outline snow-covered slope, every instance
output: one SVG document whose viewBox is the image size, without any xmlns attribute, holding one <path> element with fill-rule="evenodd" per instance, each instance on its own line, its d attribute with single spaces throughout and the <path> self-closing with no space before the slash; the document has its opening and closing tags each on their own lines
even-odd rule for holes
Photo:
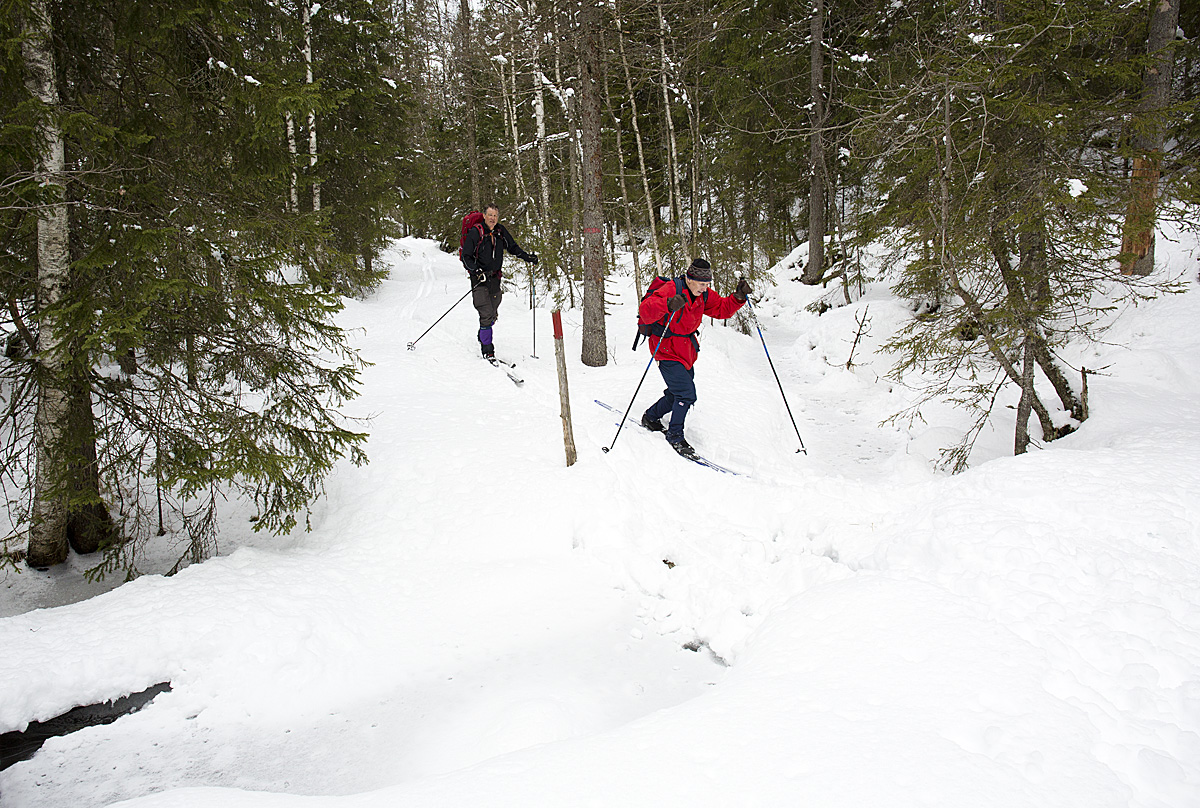
<svg viewBox="0 0 1200 808">
<path fill-rule="evenodd" d="M 1077 434 L 1018 458 L 1009 457 L 1011 414 L 980 440 L 971 471 L 949 478 L 930 462 L 966 426 L 964 415 L 934 406 L 921 424 L 880 426 L 914 394 L 883 379 L 890 360 L 875 351 L 910 312 L 883 289 L 820 317 L 803 310 L 818 291 L 787 281 L 761 291 L 758 318 L 808 453 L 799 444 L 757 334 L 706 323 L 688 439 L 704 454 L 746 474 L 726 476 L 678 459 L 659 437 L 627 427 L 609 454 L 617 419 L 593 399 L 625 409 L 649 358 L 631 351 L 635 297 L 628 278 L 614 279 L 606 368 L 579 364 L 579 312 L 564 313 L 578 464 L 566 469 L 548 309 L 539 306 L 535 360 L 526 289 L 507 295 L 495 333 L 499 354 L 519 363 L 523 388 L 477 358 L 474 312 L 465 301 L 410 351 L 404 348 L 466 291 L 462 269 L 428 242 L 402 240 L 391 254 L 392 278 L 368 301 L 351 303 L 343 317 L 371 366 L 354 413 L 372 416 L 369 467 L 339 467 L 311 518 L 312 532 L 273 542 L 252 536 L 242 517 L 231 518 L 224 541 L 241 549 L 168 578 L 149 576 L 74 605 L 17 613 L 55 597 L 26 573 L 0 588 L 0 732 L 169 679 L 174 687 L 136 715 L 49 741 L 35 757 L 0 773 L 0 805 L 103 805 L 132 797 L 137 806 L 779 806 L 1200 806 L 1200 397 L 1200 287 L 1119 313 L 1104 345 L 1080 346 L 1072 359 L 1104 373 L 1091 379 L 1091 418 Z M 1196 256 L 1173 244 L 1165 271 L 1196 276 Z M 652 368 L 633 406 L 635 416 L 656 398 L 662 382 Z M 68 570 L 56 582 L 73 593 L 87 591 Z M 870 325 L 845 368 L 863 313 Z"/>
</svg>

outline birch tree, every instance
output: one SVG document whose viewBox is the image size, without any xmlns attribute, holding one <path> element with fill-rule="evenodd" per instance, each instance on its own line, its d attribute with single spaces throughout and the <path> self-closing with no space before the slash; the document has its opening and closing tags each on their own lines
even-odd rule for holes
<svg viewBox="0 0 1200 808">
<path fill-rule="evenodd" d="M 34 436 L 36 461 L 32 520 L 30 526 L 27 563 L 34 568 L 45 568 L 65 561 L 68 552 L 67 525 L 67 503 L 62 470 L 68 451 L 67 343 L 60 322 L 58 307 L 69 280 L 68 217 L 64 186 L 65 154 L 60 119 L 61 113 L 53 44 L 54 32 L 47 0 L 32 0 L 24 16 L 22 51 L 26 69 L 26 88 L 39 103 L 36 179 L 41 189 L 37 212 L 37 305 L 40 319 L 37 338 L 38 383 L 39 387 Z"/>
<path fill-rule="evenodd" d="M 312 205 L 314 211 L 321 211 L 320 182 L 316 175 L 316 165 L 318 157 L 318 138 L 315 107 L 310 106 L 308 116 L 308 142 L 309 166 L 312 177 Z M 312 36 L 312 16 L 315 10 L 320 10 L 320 4 L 315 4 L 308 0 L 301 0 L 304 46 L 303 50 L 305 69 L 305 84 L 310 87 L 314 84 Z"/>
<path fill-rule="evenodd" d="M 811 285 L 820 283 L 824 275 L 824 249 L 826 196 L 825 191 L 825 150 L 823 132 L 825 115 L 824 80 L 824 0 L 814 0 L 810 31 L 810 56 L 811 124 L 809 168 L 810 172 L 808 233 L 809 237 L 808 263 L 802 274 L 802 282 Z"/>
</svg>

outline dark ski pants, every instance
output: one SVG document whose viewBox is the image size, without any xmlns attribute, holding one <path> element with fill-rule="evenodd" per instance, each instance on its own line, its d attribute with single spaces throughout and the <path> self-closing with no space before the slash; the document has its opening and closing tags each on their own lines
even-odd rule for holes
<svg viewBox="0 0 1200 808">
<path fill-rule="evenodd" d="M 667 432 L 669 437 L 673 436 L 682 437 L 687 412 L 697 399 L 696 389 L 694 381 L 694 368 L 685 368 L 680 362 L 665 360 L 658 363 L 660 372 L 667 386 L 662 397 L 648 409 L 647 413 L 652 420 L 659 420 L 669 412 L 671 416 Z"/>
<path fill-rule="evenodd" d="M 503 292 L 498 279 L 493 287 L 491 280 L 473 290 L 472 301 L 479 315 L 479 340 L 482 345 L 492 345 L 492 326 L 498 318 L 498 309 L 503 296 Z"/>
</svg>

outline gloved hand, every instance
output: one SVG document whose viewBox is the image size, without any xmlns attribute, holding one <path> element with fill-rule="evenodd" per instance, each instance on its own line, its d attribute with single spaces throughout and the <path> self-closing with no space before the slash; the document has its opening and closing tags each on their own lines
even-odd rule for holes
<svg viewBox="0 0 1200 808">
<path fill-rule="evenodd" d="M 536 253 L 529 253 L 525 260 L 530 264 L 535 266 L 538 265 L 539 259 Z"/>
<path fill-rule="evenodd" d="M 483 284 L 486 280 L 486 274 L 481 270 L 473 270 L 468 273 L 473 287 Z"/>
<path fill-rule="evenodd" d="M 745 278 L 741 278 L 738 283 L 732 295 L 735 299 L 744 302 L 752 292 L 752 289 L 748 282 Z"/>
<path fill-rule="evenodd" d="M 686 304 L 686 300 L 682 294 L 678 294 L 668 299 L 667 303 L 668 311 L 673 313 L 684 307 Z"/>
</svg>

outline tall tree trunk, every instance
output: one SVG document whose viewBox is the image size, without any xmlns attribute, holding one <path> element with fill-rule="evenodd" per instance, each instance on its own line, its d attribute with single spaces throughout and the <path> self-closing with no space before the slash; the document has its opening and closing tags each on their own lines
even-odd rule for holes
<svg viewBox="0 0 1200 808">
<path fill-rule="evenodd" d="M 313 211 L 317 212 L 321 210 L 320 183 L 316 176 L 315 167 L 317 161 L 318 147 L 318 139 L 315 109 L 310 108 L 308 117 L 309 139 L 309 165 L 312 176 L 312 197 Z M 306 85 L 314 84 L 313 68 L 312 43 L 311 0 L 302 0 L 302 19 L 304 34 L 304 56 L 306 71 Z"/>
<path fill-rule="evenodd" d="M 473 73 L 471 12 L 468 0 L 460 0 L 459 21 L 461 36 L 460 43 L 466 113 L 466 145 L 468 166 L 470 175 L 471 200 L 468 206 L 473 209 L 480 207 L 484 204 L 481 197 L 480 182 L 481 165 L 477 140 L 477 119 L 476 100 Z"/>
<path fill-rule="evenodd" d="M 685 257 L 690 254 L 688 238 L 683 225 L 682 206 L 679 184 L 679 161 L 677 147 L 677 141 L 671 109 L 670 90 L 671 74 L 666 53 L 667 30 L 661 0 L 657 0 L 656 6 L 658 15 L 661 76 L 665 120 L 670 181 L 668 185 L 671 214 L 680 242 L 681 251 Z"/>
<path fill-rule="evenodd" d="M 1143 93 L 1138 115 L 1134 123 L 1133 147 L 1135 154 L 1121 250 L 1123 275 L 1147 276 L 1153 271 L 1154 261 L 1156 209 L 1165 128 L 1163 118 L 1169 105 L 1174 57 L 1174 47 L 1181 0 L 1151 0 L 1147 47 L 1152 60 L 1143 77 Z"/>
<path fill-rule="evenodd" d="M 37 303 L 41 318 L 37 337 L 39 389 L 34 435 L 36 462 L 32 521 L 27 552 L 27 563 L 38 570 L 65 561 L 68 552 L 67 517 L 64 464 L 67 453 L 69 409 L 64 336 L 54 308 L 63 296 L 69 273 L 69 227 L 64 185 L 65 151 L 59 120 L 60 106 L 53 46 L 53 31 L 48 0 L 31 0 L 24 22 L 22 54 L 26 70 L 26 87 L 43 107 L 36 127 L 40 148 L 37 158 L 37 176 L 40 192 L 37 219 Z"/>
<path fill-rule="evenodd" d="M 1024 355 L 1023 368 L 1021 376 L 1021 396 L 1018 404 L 1014 440 L 1014 455 L 1026 453 L 1030 442 L 1028 430 L 1028 422 L 1033 400 L 1037 397 L 1034 391 L 1035 365 L 1032 343 L 1027 336 L 1024 341 Z"/>
<path fill-rule="evenodd" d="M 298 212 L 299 208 L 298 195 L 298 180 L 296 166 L 297 152 L 297 146 L 294 115 L 289 109 L 285 114 L 286 140 L 290 158 L 290 177 L 289 196 L 287 210 L 291 212 Z M 282 43 L 286 41 L 283 32 L 282 23 L 277 20 L 276 27 L 276 37 Z"/>
<path fill-rule="evenodd" d="M 509 83 L 504 92 L 508 121 L 511 127 L 513 164 L 519 201 L 523 203 L 528 199 L 528 193 L 524 181 L 520 155 L 521 145 L 518 124 L 518 114 L 516 53 L 515 48 L 509 59 L 510 70 Z M 505 86 L 505 72 L 503 62 L 500 66 L 501 84 Z"/>
<path fill-rule="evenodd" d="M 601 110 L 599 94 L 599 60 L 598 47 L 599 13 L 594 0 L 584 0 L 580 21 L 581 47 L 580 98 L 580 118 L 583 149 L 582 167 L 583 179 L 584 288 L 582 355 L 581 360 L 587 366 L 598 367 L 608 364 L 604 314 L 605 302 L 602 190 L 603 174 L 601 143 Z"/>
<path fill-rule="evenodd" d="M 664 274 L 655 218 L 655 212 L 646 167 L 643 142 L 639 125 L 637 104 L 631 77 L 629 62 L 624 45 L 623 27 L 620 12 L 619 0 L 614 0 L 614 5 L 618 36 L 619 49 L 631 111 L 631 121 L 637 148 L 639 166 L 648 218 L 654 262 L 657 274 Z"/>
<path fill-rule="evenodd" d="M 540 63 L 540 20 L 537 15 L 536 4 L 530 3 L 532 22 L 535 27 L 535 34 L 532 38 L 533 42 L 533 66 L 535 94 L 534 98 L 537 133 L 538 167 L 541 209 L 541 223 L 538 228 L 540 235 L 550 220 L 550 179 L 549 175 L 544 102 L 545 80 Z"/>
<path fill-rule="evenodd" d="M 625 226 L 625 230 L 632 259 L 636 294 L 640 301 L 642 295 L 639 253 L 636 236 L 633 231 L 626 177 L 626 170 L 623 149 L 623 141 L 622 120 L 617 116 L 613 106 L 608 81 L 607 69 L 605 67 L 603 81 L 606 107 L 615 127 L 615 139 L 618 161 L 621 196 L 621 205 Z"/>
<path fill-rule="evenodd" d="M 580 175 L 578 103 L 574 93 L 566 95 L 565 114 L 569 135 L 567 143 L 569 163 L 569 185 L 566 196 L 569 205 L 571 225 L 568 240 L 571 245 L 569 266 L 563 269 L 568 276 L 572 307 L 574 306 L 572 278 L 582 276 L 582 264 L 583 250 L 580 205 L 581 182 Z M 564 22 L 569 29 L 575 26 L 568 9 L 556 15 L 555 56 L 555 80 L 558 87 L 563 88 L 561 68 L 563 37 L 561 27 Z"/>
<path fill-rule="evenodd" d="M 823 44 L 823 0 L 815 0 L 810 25 L 811 49 L 810 62 L 810 78 L 812 101 L 812 133 L 810 143 L 809 247 L 809 261 L 802 275 L 802 283 L 813 285 L 821 282 L 824 274 L 825 194 L 824 144 L 823 140 L 824 108 L 823 77 L 824 73 Z"/>
<path fill-rule="evenodd" d="M 70 398 L 68 420 L 70 438 L 75 445 L 71 447 L 67 467 L 71 482 L 72 501 L 68 511 L 67 536 L 71 548 L 78 554 L 87 554 L 98 551 L 115 536 L 115 528 L 109 512 L 100 495 L 95 427 L 90 385 L 85 374 L 79 373 L 70 387 Z"/>
<path fill-rule="evenodd" d="M 692 147 L 690 205 L 690 224 L 691 241 L 694 246 L 697 240 L 700 227 L 700 201 L 701 141 L 699 99 L 699 77 L 696 85 L 689 94 L 688 105 Z"/>
</svg>

